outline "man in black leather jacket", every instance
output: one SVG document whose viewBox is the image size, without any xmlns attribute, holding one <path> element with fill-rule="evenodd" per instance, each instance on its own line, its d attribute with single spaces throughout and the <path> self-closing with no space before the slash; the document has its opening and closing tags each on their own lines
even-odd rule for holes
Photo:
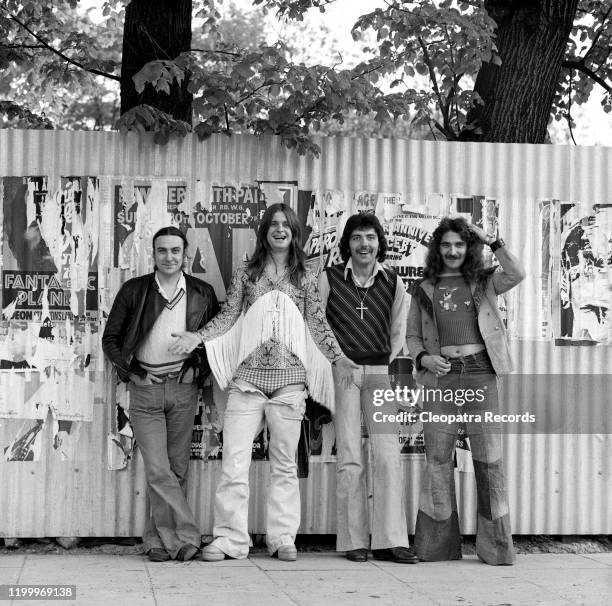
<svg viewBox="0 0 612 606">
<path fill-rule="evenodd" d="M 198 386 L 210 372 L 204 348 L 200 347 L 190 353 L 181 346 L 174 334 L 184 331 L 197 331 L 217 314 L 219 307 L 213 288 L 205 282 L 183 273 L 182 269 L 186 254 L 187 238 L 175 227 L 165 227 L 153 236 L 154 273 L 128 280 L 117 294 L 108 318 L 102 341 L 104 351 L 114 366 L 120 379 L 127 383 L 130 396 L 129 413 L 134 435 L 143 457 L 147 481 L 150 512 L 143 535 L 145 549 L 151 561 L 186 560 L 193 558 L 198 552 L 201 536 L 184 493 L 189 460 L 193 420 L 196 412 Z"/>
</svg>

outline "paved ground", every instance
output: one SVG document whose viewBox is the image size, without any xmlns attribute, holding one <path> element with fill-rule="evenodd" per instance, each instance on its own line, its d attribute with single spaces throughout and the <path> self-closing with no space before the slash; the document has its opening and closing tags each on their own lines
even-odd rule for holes
<svg viewBox="0 0 612 606">
<path fill-rule="evenodd" d="M 380 562 L 352 563 L 332 552 L 320 553 L 300 553 L 297 562 L 284 563 L 259 552 L 248 560 L 207 563 L 199 561 L 153 564 L 140 555 L 66 555 L 17 553 L 0 555 L 0 584 L 68 584 L 77 586 L 77 604 L 113 606 L 133 605 L 182 606 L 198 605 L 241 606 L 299 606 L 374 605 L 431 606 L 435 605 L 556 606 L 576 605 L 601 606 L 612 604 L 612 553 L 519 555 L 514 567 L 492 567 L 481 564 L 474 556 L 465 557 L 462 561 L 408 565 Z M 51 602 L 13 600 L 13 604 L 38 604 Z M 53 601 L 52 604 L 76 604 L 66 601 Z"/>
</svg>

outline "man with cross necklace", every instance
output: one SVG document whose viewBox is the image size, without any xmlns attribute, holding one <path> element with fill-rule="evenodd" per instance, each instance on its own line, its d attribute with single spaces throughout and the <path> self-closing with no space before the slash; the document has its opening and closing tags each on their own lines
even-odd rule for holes
<svg viewBox="0 0 612 606">
<path fill-rule="evenodd" d="M 337 550 L 345 552 L 347 559 L 358 562 L 367 561 L 369 546 L 375 559 L 417 564 L 418 558 L 409 546 L 403 500 L 403 486 L 397 423 L 386 421 L 384 414 L 397 414 L 397 405 L 390 401 L 378 406 L 374 393 L 391 389 L 387 367 L 404 346 L 406 325 L 406 295 L 402 282 L 393 270 L 382 265 L 386 255 L 387 245 L 380 221 L 372 214 L 355 214 L 348 219 L 340 241 L 340 253 L 344 263 L 327 269 L 319 277 L 319 288 L 329 324 L 344 354 L 359 366 L 348 389 L 335 379 L 336 407 L 334 418 L 337 452 Z M 366 467 L 361 446 L 361 418 L 362 412 L 368 431 L 375 469 L 372 474 L 373 496 L 372 518 L 368 525 L 368 504 L 366 488 Z"/>
</svg>

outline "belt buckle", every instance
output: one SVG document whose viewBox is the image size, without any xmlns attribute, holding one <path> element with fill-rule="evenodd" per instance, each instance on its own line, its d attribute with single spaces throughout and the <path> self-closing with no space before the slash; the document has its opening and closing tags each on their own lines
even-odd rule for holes
<svg viewBox="0 0 612 606">
<path fill-rule="evenodd" d="M 181 373 L 168 373 L 164 375 L 158 375 L 157 378 L 161 379 L 161 383 L 165 383 L 177 380 L 180 374 Z"/>
</svg>

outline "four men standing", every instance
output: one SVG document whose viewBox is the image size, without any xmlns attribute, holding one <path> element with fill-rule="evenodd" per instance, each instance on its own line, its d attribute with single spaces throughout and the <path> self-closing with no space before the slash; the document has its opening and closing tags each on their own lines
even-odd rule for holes
<svg viewBox="0 0 612 606">
<path fill-rule="evenodd" d="M 285 560 L 296 560 L 294 541 L 299 523 L 299 494 L 294 464 L 306 390 L 333 411 L 337 440 L 337 547 L 350 561 L 366 562 L 370 546 L 374 558 L 404 563 L 461 557 L 452 465 L 452 455 L 458 427 L 426 422 L 427 471 L 422 488 L 415 540 L 418 557 L 408 545 L 397 423 L 374 421 L 376 390 L 390 390 L 388 366 L 406 343 L 406 297 L 403 284 L 394 271 L 383 265 L 387 247 L 382 227 L 374 215 L 360 214 L 349 217 L 339 247 L 344 264 L 328 268 L 319 277 L 319 288 L 306 271 L 297 216 L 285 205 L 275 205 L 265 213 L 252 260 L 235 274 L 222 315 L 205 327 L 219 309 L 212 286 L 182 273 L 187 238 L 175 227 L 162 228 L 153 236 L 154 273 L 124 283 L 111 309 L 103 339 L 103 349 L 130 390 L 130 419 L 144 460 L 151 511 L 142 539 L 151 561 L 190 560 L 199 551 L 200 533 L 184 494 L 198 382 L 209 370 L 205 346 L 217 381 L 231 390 L 225 417 L 223 470 L 215 505 L 215 542 L 204 550 L 205 560 L 247 557 L 248 476 L 250 445 L 264 419 L 268 420 L 272 485 L 268 505 L 267 525 L 269 553 Z M 407 343 L 422 385 L 486 390 L 488 397 L 476 412 L 498 409 L 495 375 L 510 371 L 511 363 L 495 297 L 516 285 L 524 275 L 518 260 L 505 249 L 502 239 L 491 243 L 483 231 L 461 219 L 444 218 L 431 238 L 424 279 L 412 295 Z M 478 490 L 477 555 L 489 564 L 512 564 L 513 558 L 507 499 L 504 487 L 499 433 L 480 423 L 466 428 L 471 440 Z M 362 414 L 370 436 L 373 500 L 372 519 L 369 524 L 365 467 L 361 445 Z M 482 242 L 489 244 L 501 263 L 502 272 L 483 268 Z M 434 412 L 457 412 L 454 402 L 431 403 Z M 329 363 L 335 363 L 332 391 Z"/>
</svg>

